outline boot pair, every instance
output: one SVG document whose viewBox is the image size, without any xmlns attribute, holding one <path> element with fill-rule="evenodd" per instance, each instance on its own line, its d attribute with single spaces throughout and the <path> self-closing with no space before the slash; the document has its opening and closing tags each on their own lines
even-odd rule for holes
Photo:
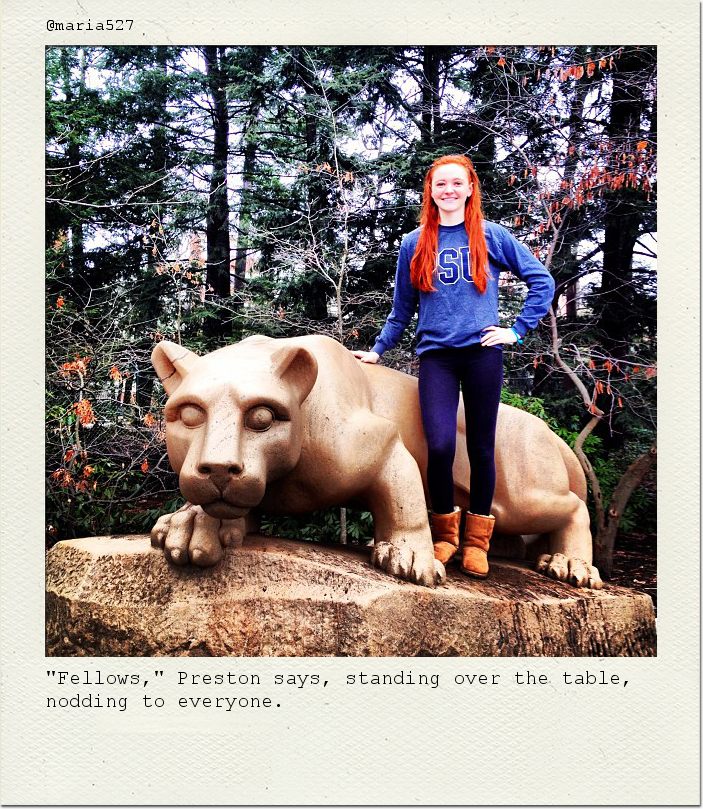
<svg viewBox="0 0 703 809">
<path fill-rule="evenodd" d="M 456 506 L 451 514 L 432 514 L 431 527 L 435 558 L 445 564 L 461 549 L 461 570 L 464 574 L 478 578 L 486 578 L 489 571 L 487 556 L 495 519 L 493 516 L 477 515 L 467 511 L 463 542 L 459 541 L 461 510 Z"/>
</svg>

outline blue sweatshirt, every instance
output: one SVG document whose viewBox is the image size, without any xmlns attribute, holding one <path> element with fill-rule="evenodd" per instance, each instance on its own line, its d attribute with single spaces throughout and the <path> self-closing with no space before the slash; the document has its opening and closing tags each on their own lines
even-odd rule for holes
<svg viewBox="0 0 703 809">
<path fill-rule="evenodd" d="M 419 305 L 417 355 L 431 349 L 453 347 L 458 348 L 480 343 L 481 333 L 487 326 L 498 325 L 498 278 L 501 271 L 511 271 L 527 284 L 529 290 L 522 311 L 513 326 L 521 339 L 549 311 L 555 288 L 554 280 L 538 259 L 506 229 L 496 223 L 484 221 L 484 229 L 488 249 L 490 277 L 484 295 L 477 290 L 471 277 L 468 236 L 463 222 L 452 226 L 439 225 L 437 265 L 433 281 L 436 292 L 421 292 L 411 285 L 410 263 L 415 251 L 421 228 L 416 229 L 403 238 L 398 258 L 393 307 L 385 325 L 372 350 L 380 355 L 397 344 Z"/>
</svg>

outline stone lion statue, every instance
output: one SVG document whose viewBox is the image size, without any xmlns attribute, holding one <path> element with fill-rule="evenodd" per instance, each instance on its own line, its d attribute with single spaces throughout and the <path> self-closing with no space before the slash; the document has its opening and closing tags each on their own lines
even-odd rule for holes
<svg viewBox="0 0 703 809">
<path fill-rule="evenodd" d="M 242 544 L 245 516 L 259 513 L 294 515 L 332 506 L 360 507 L 373 513 L 375 538 L 370 563 L 398 577 L 431 587 L 445 580 L 444 566 L 434 558 L 426 504 L 426 446 L 420 417 L 416 378 L 385 367 L 360 363 L 339 342 L 323 336 L 277 339 L 254 336 L 201 357 L 170 341 L 159 342 L 151 359 L 169 398 L 165 408 L 167 451 L 187 503 L 178 511 L 161 517 L 152 530 L 152 541 L 175 564 L 213 565 L 221 558 L 224 547 Z M 577 586 L 600 587 L 600 578 L 593 562 L 584 473 L 571 449 L 540 420 L 523 411 L 500 404 L 496 440 L 497 483 L 493 505 L 497 533 L 511 535 L 546 535 L 549 553 L 541 557 L 537 568 L 547 575 Z M 465 447 L 463 406 L 460 402 L 455 480 L 469 482 L 469 465 Z M 458 483 L 455 503 L 468 508 L 468 490 Z"/>
</svg>

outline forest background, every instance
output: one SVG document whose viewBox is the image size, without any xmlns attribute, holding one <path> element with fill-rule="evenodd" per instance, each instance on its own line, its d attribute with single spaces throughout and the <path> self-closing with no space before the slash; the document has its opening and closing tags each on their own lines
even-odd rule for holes
<svg viewBox="0 0 703 809">
<path fill-rule="evenodd" d="M 627 538 L 653 546 L 656 529 L 656 48 L 632 46 L 524 47 L 151 47 L 113 47 L 51 47 L 46 50 L 46 425 L 47 543 L 79 536 L 148 531 L 159 515 L 182 504 L 166 453 L 162 412 L 165 396 L 148 359 L 156 341 L 166 338 L 203 353 L 255 333 L 281 337 L 323 332 L 352 348 L 370 348 L 390 309 L 397 251 L 402 236 L 417 226 L 422 179 L 432 159 L 445 153 L 466 153 L 481 177 L 485 216 L 508 227 L 549 267 L 557 283 L 552 311 L 522 345 L 506 348 L 503 401 L 542 418 L 575 449 L 588 477 L 596 562 L 607 577 L 612 573 L 614 549 Z M 341 509 L 317 513 L 302 520 L 268 520 L 263 527 L 280 535 L 328 541 L 366 542 L 373 536 L 370 514 Z M 509 325 L 521 307 L 525 286 L 507 275 L 500 280 L 501 325 Z M 384 355 L 384 363 L 416 375 L 412 327 L 398 348 Z"/>
</svg>

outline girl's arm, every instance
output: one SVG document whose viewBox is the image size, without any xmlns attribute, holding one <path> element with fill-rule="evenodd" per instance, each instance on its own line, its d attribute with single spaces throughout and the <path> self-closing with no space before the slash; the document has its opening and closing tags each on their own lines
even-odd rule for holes
<svg viewBox="0 0 703 809">
<path fill-rule="evenodd" d="M 507 230 L 501 227 L 500 231 L 501 239 L 500 243 L 501 257 L 499 262 L 527 284 L 528 292 L 522 311 L 512 327 L 521 343 L 528 330 L 536 327 L 541 318 L 547 314 L 552 303 L 555 289 L 555 282 L 549 272 L 527 247 L 519 241 Z"/>
<path fill-rule="evenodd" d="M 392 310 L 372 350 L 379 356 L 385 351 L 397 345 L 403 333 L 416 311 L 419 297 L 418 292 L 412 285 L 410 279 L 410 263 L 412 255 L 406 238 L 401 245 L 398 257 L 393 304 Z"/>
</svg>

